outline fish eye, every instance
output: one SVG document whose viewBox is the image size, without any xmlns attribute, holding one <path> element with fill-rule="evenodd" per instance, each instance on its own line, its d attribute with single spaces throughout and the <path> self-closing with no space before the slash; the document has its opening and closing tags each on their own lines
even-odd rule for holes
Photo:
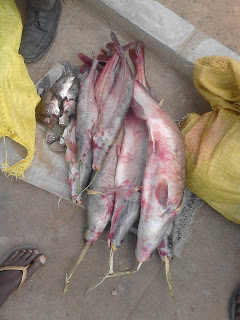
<svg viewBox="0 0 240 320">
<path fill-rule="evenodd" d="M 53 135 L 52 140 L 55 140 L 57 138 L 54 136 Z"/>
<path fill-rule="evenodd" d="M 46 114 L 49 114 L 49 110 L 46 110 Z"/>
</svg>

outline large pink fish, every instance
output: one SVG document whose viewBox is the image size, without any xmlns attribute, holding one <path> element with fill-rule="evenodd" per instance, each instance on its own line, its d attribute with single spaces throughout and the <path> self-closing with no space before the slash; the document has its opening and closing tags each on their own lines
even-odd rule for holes
<svg viewBox="0 0 240 320">
<path fill-rule="evenodd" d="M 179 207 L 181 205 L 185 183 L 185 152 L 183 139 L 179 129 L 174 122 L 160 107 L 145 87 L 136 80 L 135 81 L 132 105 L 134 112 L 137 116 L 146 121 L 149 133 L 148 159 L 144 175 L 141 206 L 140 220 L 138 230 L 138 237 L 136 251 L 136 257 L 139 262 L 143 262 L 148 260 L 151 254 L 158 246 L 167 230 Z"/>
<path fill-rule="evenodd" d="M 112 146 L 116 140 L 122 127 L 131 103 L 133 90 L 133 81 L 131 73 L 126 58 L 120 45 L 118 45 L 117 49 L 120 56 L 120 63 L 119 72 L 117 73 L 116 80 L 112 89 L 106 101 L 98 120 L 97 131 L 93 139 L 93 170 L 100 170 L 102 167 L 107 154 Z M 114 39 L 115 42 L 119 41 Z M 113 33 L 112 35 L 113 39 L 114 37 Z"/>
<path fill-rule="evenodd" d="M 115 193 L 115 177 L 117 162 L 117 146 L 121 144 L 122 134 L 120 133 L 117 141 L 111 149 L 107 156 L 101 171 L 99 171 L 92 185 L 91 186 L 91 190 L 88 190 L 87 215 L 87 228 L 84 239 L 85 239 L 85 242 L 89 242 L 92 244 L 96 241 L 107 225 L 111 218 L 114 209 Z"/>
<path fill-rule="evenodd" d="M 125 236 L 139 215 L 141 200 L 141 194 L 139 186 L 142 186 L 145 167 L 146 166 L 148 142 L 148 131 L 145 121 L 136 117 L 134 113 L 131 110 L 126 118 L 124 126 L 124 135 L 121 147 L 118 151 L 118 161 L 115 179 L 116 187 L 116 197 L 114 211 L 111 222 L 111 227 L 108 239 L 109 245 L 114 249 L 119 248 Z"/>
</svg>

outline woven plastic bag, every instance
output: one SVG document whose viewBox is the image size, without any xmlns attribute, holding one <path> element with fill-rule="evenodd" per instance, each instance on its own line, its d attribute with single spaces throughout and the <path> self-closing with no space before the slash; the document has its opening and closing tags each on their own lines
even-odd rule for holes
<svg viewBox="0 0 240 320">
<path fill-rule="evenodd" d="M 30 166 L 34 153 L 36 127 L 35 112 L 36 106 L 40 100 L 33 83 L 28 74 L 28 72 L 23 60 L 22 56 L 18 54 L 22 32 L 22 23 L 20 14 L 14 0 L 4 0 L 0 2 L 0 87 L 0 138 L 9 137 L 27 149 L 27 154 L 26 158 L 9 167 L 7 161 L 7 153 L 5 162 L 1 167 L 2 171 L 8 174 L 16 176 L 23 176 L 23 172 Z"/>
<path fill-rule="evenodd" d="M 239 224 L 240 222 L 240 62 L 229 58 L 213 56 L 200 58 L 196 60 L 193 76 L 195 85 L 199 92 L 210 104 L 213 110 L 202 115 L 192 114 L 182 121 L 181 126 L 186 148 L 187 187 L 225 217 Z"/>
</svg>

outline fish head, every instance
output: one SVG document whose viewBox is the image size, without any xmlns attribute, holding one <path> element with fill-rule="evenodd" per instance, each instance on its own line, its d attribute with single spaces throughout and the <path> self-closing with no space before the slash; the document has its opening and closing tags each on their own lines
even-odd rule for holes
<svg viewBox="0 0 240 320">
<path fill-rule="evenodd" d="M 49 90 L 47 91 L 46 91 L 42 97 L 40 102 L 37 107 L 37 112 L 45 116 L 49 116 L 54 115 L 59 116 L 60 112 L 58 98 Z"/>
<path fill-rule="evenodd" d="M 74 200 L 74 203 L 79 206 L 82 206 L 83 205 L 83 201 L 82 194 L 78 194 Z"/>
<path fill-rule="evenodd" d="M 49 144 L 55 143 L 54 142 L 59 140 L 60 137 L 59 136 L 54 130 L 50 129 L 50 130 L 46 132 L 46 142 Z"/>
<path fill-rule="evenodd" d="M 59 96 L 61 99 L 64 99 L 67 95 L 68 90 L 70 89 L 72 85 L 75 78 L 72 76 L 71 76 L 64 78 L 64 79 L 63 83 L 59 86 L 58 90 Z"/>
<path fill-rule="evenodd" d="M 57 81 L 51 89 L 54 94 L 58 97 L 62 99 L 64 99 L 65 98 L 67 93 L 69 89 L 72 85 L 73 84 L 74 78 L 73 76 L 68 76 L 63 78 L 62 78 Z"/>
<path fill-rule="evenodd" d="M 42 114 L 46 116 L 51 117 L 53 115 L 57 117 L 59 117 L 60 113 L 61 112 L 59 107 L 58 104 L 58 100 L 56 101 L 52 101 L 45 105 L 43 111 L 42 109 Z"/>
<path fill-rule="evenodd" d="M 50 124 L 54 121 L 53 120 L 50 116 L 46 116 L 41 114 L 42 115 L 38 115 L 37 118 L 38 121 L 44 124 Z"/>
<path fill-rule="evenodd" d="M 66 96 L 67 100 L 76 100 L 78 96 L 80 85 L 80 80 L 77 78 L 75 78 L 74 82 L 67 92 Z"/>
<path fill-rule="evenodd" d="M 87 243 L 85 242 L 90 242 L 91 244 L 92 245 L 99 237 L 101 233 L 99 230 L 98 232 L 95 230 L 87 229 L 84 236 L 84 242 Z"/>
<path fill-rule="evenodd" d="M 115 237 L 117 236 L 113 237 L 114 236 L 110 233 L 109 232 L 108 241 L 108 247 L 113 249 L 113 251 L 115 251 L 119 248 L 120 248 L 123 241 L 124 240 L 120 238 L 122 237 Z"/>
<path fill-rule="evenodd" d="M 162 261 L 165 261 L 165 257 L 167 257 L 169 261 L 172 261 L 173 257 L 172 242 L 170 239 L 167 239 L 163 238 L 157 248 L 159 255 Z"/>
<path fill-rule="evenodd" d="M 138 237 L 137 244 L 135 252 L 136 258 L 139 263 L 142 262 L 148 261 L 151 255 L 155 250 L 161 242 L 169 227 L 176 213 L 175 211 L 171 212 L 168 212 L 157 215 L 154 217 L 149 215 L 148 218 L 145 213 L 145 219 L 141 221 L 141 214 L 140 216 L 140 220 L 138 228 Z"/>
</svg>

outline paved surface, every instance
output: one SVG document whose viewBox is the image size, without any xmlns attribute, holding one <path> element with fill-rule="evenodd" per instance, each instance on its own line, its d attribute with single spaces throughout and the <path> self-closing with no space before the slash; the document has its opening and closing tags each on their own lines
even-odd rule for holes
<svg viewBox="0 0 240 320">
<path fill-rule="evenodd" d="M 200 1 L 194 0 L 156 0 L 167 8 L 171 10 L 181 17 L 189 22 L 197 28 L 209 36 L 217 40 L 237 53 L 240 54 L 240 43 L 238 40 L 239 22 L 240 4 L 238 0 L 221 1 L 217 0 L 204 0 Z"/>
<path fill-rule="evenodd" d="M 169 294 L 164 273 L 164 267 L 155 253 L 150 261 L 144 264 L 137 274 L 116 279 L 109 279 L 89 295 L 83 296 L 87 289 L 102 275 L 108 270 L 108 262 L 109 250 L 106 243 L 107 232 L 92 246 L 75 274 L 67 295 L 63 294 L 65 275 L 71 268 L 83 247 L 83 238 L 85 215 L 65 199 L 61 201 L 58 208 L 58 197 L 24 182 L 5 177 L 0 174 L 0 257 L 15 246 L 26 244 L 33 244 L 41 248 L 48 258 L 47 263 L 23 288 L 11 296 L 0 311 L 0 320 L 60 320 L 64 319 L 83 320 L 146 320 L 177 320 L 176 306 Z M 240 284 L 240 239 L 239 226 L 227 220 L 206 204 L 198 211 L 190 238 L 184 248 L 181 259 L 175 259 L 171 264 L 172 282 L 174 291 L 179 307 L 182 320 L 223 320 L 228 319 L 228 302 L 233 290 Z M 61 62 L 67 58 L 74 64 L 79 63 L 75 53 L 81 48 L 89 54 L 96 44 L 108 41 L 109 26 L 99 18 L 88 8 L 82 6 L 79 0 L 68 1 L 63 13 L 57 39 L 49 54 L 38 63 L 29 66 L 29 72 L 35 82 L 58 61 Z M 190 111 L 203 112 L 208 109 L 191 84 L 187 82 L 167 66 L 153 53 L 147 50 L 146 55 L 148 76 L 149 82 L 157 94 L 164 97 L 169 113 L 176 119 Z M 136 240 L 134 235 L 130 234 L 119 251 L 115 255 L 115 269 L 135 268 L 134 251 Z M 120 33 L 121 37 L 127 40 L 127 36 Z"/>
</svg>

